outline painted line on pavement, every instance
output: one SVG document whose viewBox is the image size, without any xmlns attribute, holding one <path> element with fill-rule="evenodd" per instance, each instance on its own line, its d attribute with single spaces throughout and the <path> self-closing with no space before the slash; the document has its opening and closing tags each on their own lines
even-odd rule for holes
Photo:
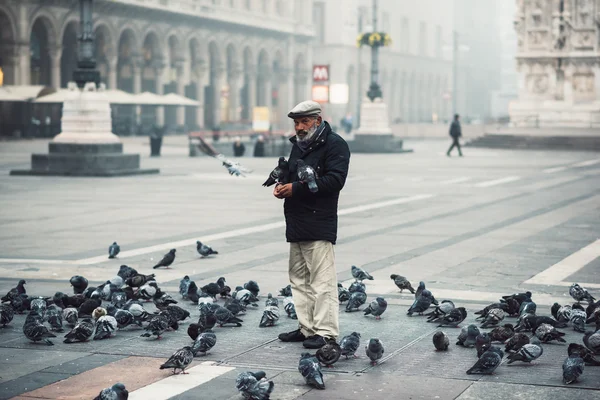
<svg viewBox="0 0 600 400">
<path fill-rule="evenodd" d="M 129 393 L 128 399 L 133 400 L 166 400 L 203 384 L 222 375 L 235 369 L 234 367 L 216 366 L 214 362 L 206 362 L 186 370 L 187 374 L 181 374 L 173 375 Z"/>
<path fill-rule="evenodd" d="M 576 252 L 524 282 L 526 284 L 534 284 L 557 285 L 564 286 L 564 280 L 581 269 L 586 265 L 595 259 L 600 256 L 600 238 L 594 242 Z"/>
<path fill-rule="evenodd" d="M 456 178 L 440 182 L 440 184 L 445 185 L 463 183 L 469 181 L 473 178 L 469 177 L 458 177 L 460 178 Z"/>
<path fill-rule="evenodd" d="M 561 167 L 557 167 L 545 169 L 544 168 L 543 173 L 549 174 L 552 173 L 563 171 L 567 169 L 567 167 L 563 167 L 565 166 Z"/>
<path fill-rule="evenodd" d="M 474 185 L 475 187 L 484 188 L 490 187 L 506 183 L 517 181 L 521 179 L 521 177 L 519 176 L 511 176 L 503 178 L 487 181 L 481 182 L 477 184 Z"/>
<path fill-rule="evenodd" d="M 578 163 L 571 165 L 573 167 L 584 167 L 594 165 L 600 163 L 600 159 L 591 159 L 593 160 L 589 160 Z"/>
</svg>

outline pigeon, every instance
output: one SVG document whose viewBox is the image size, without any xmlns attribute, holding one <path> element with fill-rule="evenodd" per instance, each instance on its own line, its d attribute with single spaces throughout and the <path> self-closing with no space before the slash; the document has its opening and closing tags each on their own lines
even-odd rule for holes
<svg viewBox="0 0 600 400">
<path fill-rule="evenodd" d="M 437 351 L 447 351 L 449 346 L 449 339 L 447 335 L 442 331 L 437 331 L 433 336 L 432 340 L 435 347 Z"/>
<path fill-rule="evenodd" d="M 299 181 L 307 184 L 310 192 L 314 193 L 318 192 L 318 186 L 316 181 L 317 177 L 315 170 L 310 166 L 305 164 L 304 160 L 298 158 L 297 163 L 297 174 Z"/>
<path fill-rule="evenodd" d="M 295 304 L 292 297 L 285 297 L 283 301 L 284 306 L 284 310 L 285 310 L 289 318 L 294 319 L 298 319 L 295 307 Z"/>
<path fill-rule="evenodd" d="M 244 399 L 253 400 L 269 400 L 274 387 L 274 383 L 266 379 L 266 373 L 262 370 L 257 372 L 243 372 L 239 374 L 236 380 L 236 388 L 241 392 Z"/>
<path fill-rule="evenodd" d="M 470 375 L 473 374 L 493 374 L 496 368 L 501 364 L 502 360 L 504 354 L 500 348 L 493 346 L 490 349 L 483 353 L 477 361 L 466 373 Z"/>
<path fill-rule="evenodd" d="M 246 306 L 242 304 L 239 300 L 231 298 L 230 298 L 225 302 L 224 307 L 231 311 L 233 315 L 237 315 L 241 313 L 245 313 L 246 311 Z"/>
<path fill-rule="evenodd" d="M 508 295 L 502 296 L 502 299 L 506 301 L 510 299 L 513 299 L 515 300 L 520 304 L 526 301 L 529 302 L 531 301 L 532 292 L 528 291 L 524 293 L 519 293 Z"/>
<path fill-rule="evenodd" d="M 385 311 L 387 307 L 387 303 L 384 298 L 380 297 L 375 298 L 364 311 L 364 315 L 368 315 L 370 314 L 376 317 L 375 318 L 375 319 L 380 320 L 382 315 Z"/>
<path fill-rule="evenodd" d="M 570 343 L 568 347 L 568 355 L 571 355 L 573 353 L 578 353 L 579 355 L 584 361 L 586 365 L 595 366 L 600 366 L 600 360 L 596 359 L 594 353 L 586 347 L 582 345 L 574 343 Z"/>
<path fill-rule="evenodd" d="M 97 319 L 95 327 L 94 335 L 93 340 L 101 340 L 109 338 L 117 331 L 118 325 L 116 319 L 112 316 L 108 315 L 104 315 Z"/>
<path fill-rule="evenodd" d="M 405 289 L 410 291 L 414 295 L 415 291 L 410 282 L 403 276 L 395 274 L 392 274 L 390 277 L 394 282 L 397 287 L 399 288 L 401 293 L 405 290 Z"/>
<path fill-rule="evenodd" d="M 170 312 L 165 309 L 160 311 L 155 315 L 160 315 L 164 316 L 167 320 L 168 326 L 167 330 L 178 330 L 179 326 L 177 318 Z"/>
<path fill-rule="evenodd" d="M 356 311 L 360 308 L 359 307 L 366 303 L 367 298 L 367 294 L 363 292 L 358 291 L 353 293 L 352 293 L 348 302 L 346 306 L 346 310 L 344 311 L 349 312 Z"/>
<path fill-rule="evenodd" d="M 195 282 L 191 281 L 188 288 L 187 295 L 187 299 L 196 304 L 198 303 L 199 297 L 198 292 L 198 288 Z"/>
<path fill-rule="evenodd" d="M 285 157 L 279 157 L 278 163 L 277 167 L 272 170 L 267 179 L 261 186 L 269 187 L 276 183 L 284 184 L 289 181 L 289 164 Z"/>
<path fill-rule="evenodd" d="M 517 351 L 513 353 L 509 353 L 507 357 L 509 361 L 507 364 L 510 364 L 516 361 L 521 361 L 526 363 L 530 363 L 540 357 L 543 353 L 543 348 L 538 340 L 534 339 L 536 341 L 523 346 Z"/>
<path fill-rule="evenodd" d="M 208 329 L 203 332 L 199 334 L 199 335 L 195 340 L 192 346 L 192 351 L 194 356 L 199 354 L 204 355 L 211 349 L 215 346 L 217 339 L 216 334 L 210 329 Z"/>
<path fill-rule="evenodd" d="M 31 310 L 27 316 L 26 317 L 25 324 L 32 322 L 44 323 L 43 322 L 43 318 L 38 315 L 38 313 L 32 310 Z"/>
<path fill-rule="evenodd" d="M 373 280 L 374 278 L 367 272 L 360 268 L 353 265 L 351 268 L 351 271 L 352 275 L 356 280 L 361 282 L 366 279 L 367 280 Z"/>
<path fill-rule="evenodd" d="M 183 299 L 187 299 L 188 290 L 191 282 L 190 276 L 186 275 L 180 280 L 179 288 L 179 292 L 181 295 Z"/>
<path fill-rule="evenodd" d="M 190 312 L 176 305 L 170 304 L 163 310 L 165 310 L 171 314 L 177 321 L 183 321 L 190 317 Z"/>
<path fill-rule="evenodd" d="M 6 302 L 10 301 L 14 298 L 18 297 L 19 295 L 26 294 L 26 290 L 24 286 L 26 283 L 26 281 L 22 279 L 18 282 L 17 286 L 9 290 L 5 296 L 4 296 L 0 299 L 2 302 Z"/>
<path fill-rule="evenodd" d="M 292 297 L 292 290 L 291 285 L 287 285 L 287 286 L 279 290 L 281 296 L 285 298 L 286 297 Z M 338 288 L 339 286 L 341 284 L 338 284 Z"/>
<path fill-rule="evenodd" d="M 125 278 L 125 283 L 129 286 L 134 288 L 138 288 L 142 286 L 149 281 L 154 280 L 155 276 L 155 274 L 145 275 L 141 274 L 137 274 L 133 276 L 126 279 Z"/>
<path fill-rule="evenodd" d="M 55 305 L 50 305 L 47 309 L 45 315 L 46 318 L 51 327 L 52 331 L 60 332 L 64 332 L 63 326 L 62 309 L 61 309 Z"/>
<path fill-rule="evenodd" d="M 497 326 L 505 317 L 506 313 L 501 309 L 491 309 L 487 314 L 484 321 L 481 325 L 481 328 L 488 328 Z"/>
<path fill-rule="evenodd" d="M 361 292 L 366 293 L 366 285 L 363 283 L 359 281 L 355 281 L 349 286 L 348 291 L 351 294 L 355 292 Z"/>
<path fill-rule="evenodd" d="M 315 356 L 323 366 L 330 368 L 338 361 L 342 354 L 342 350 L 339 344 L 334 340 L 329 340 L 322 347 L 317 350 Z"/>
<path fill-rule="evenodd" d="M 2 327 L 6 327 L 13 319 L 14 317 L 14 310 L 11 304 L 0 304 L 0 325 L 2 325 Z"/>
<path fill-rule="evenodd" d="M 257 295 L 253 294 L 251 291 L 240 286 L 239 285 L 233 293 L 232 292 L 232 297 L 239 300 L 241 302 L 246 306 L 251 304 L 254 306 L 259 306 L 256 304 L 258 301 Z"/>
<path fill-rule="evenodd" d="M 438 322 L 442 317 L 446 315 L 456 307 L 453 302 L 449 300 L 443 300 L 439 305 L 434 308 L 434 310 L 423 315 L 428 317 L 427 322 Z"/>
<path fill-rule="evenodd" d="M 219 293 L 221 298 L 227 298 L 231 297 L 231 289 L 230 287 L 226 285 L 226 281 L 224 277 L 220 277 L 217 281 L 217 283 L 221 289 L 220 293 Z"/>
<path fill-rule="evenodd" d="M 374 366 L 376 365 L 378 360 L 382 358 L 384 352 L 384 348 L 382 342 L 377 338 L 371 338 L 367 346 L 365 346 L 366 355 L 368 356 L 371 361 L 371 365 Z"/>
<path fill-rule="evenodd" d="M 197 247 L 197 252 L 203 257 L 207 257 L 211 255 L 215 255 L 219 254 L 218 251 L 213 250 L 210 246 L 204 244 L 200 241 L 196 241 Z"/>
<path fill-rule="evenodd" d="M 448 313 L 438 319 L 439 324 L 438 327 L 447 326 L 457 327 L 461 323 L 465 320 L 467 316 L 467 310 L 463 307 L 459 307 L 453 309 Z"/>
<path fill-rule="evenodd" d="M 519 350 L 523 346 L 530 343 L 529 336 L 523 333 L 516 333 L 505 342 L 505 352 L 515 352 Z"/>
<path fill-rule="evenodd" d="M 159 369 L 168 369 L 173 368 L 173 374 L 176 374 L 176 370 L 179 369 L 181 374 L 188 374 L 184 371 L 191 363 L 193 361 L 194 355 L 190 346 L 186 346 L 173 353 L 169 359 L 165 363 L 161 365 Z"/>
<path fill-rule="evenodd" d="M 148 324 L 144 329 L 147 331 L 140 336 L 143 337 L 147 337 L 156 336 L 157 339 L 160 339 L 163 332 L 169 328 L 169 320 L 164 314 L 159 314 L 154 316 L 150 320 Z"/>
<path fill-rule="evenodd" d="M 74 295 L 75 294 L 81 294 L 88 286 L 88 281 L 85 277 L 77 275 L 76 275 L 72 277 L 71 276 L 70 283 L 73 288 Z"/>
<path fill-rule="evenodd" d="M 299 361 L 298 369 L 299 371 L 305 379 L 307 384 L 315 388 L 320 390 L 324 390 L 325 386 L 322 373 L 319 362 L 315 356 L 313 356 L 309 353 L 303 352 Z"/>
<path fill-rule="evenodd" d="M 338 299 L 340 304 L 349 300 L 351 294 L 348 289 L 344 288 L 344 286 L 340 283 L 338 283 Z"/>
<path fill-rule="evenodd" d="M 122 290 L 121 290 L 111 293 L 111 297 L 110 301 L 114 306 L 118 308 L 122 308 L 124 306 L 128 299 L 126 293 Z"/>
<path fill-rule="evenodd" d="M 414 294 L 415 294 L 415 298 L 416 300 L 420 296 L 423 291 L 424 290 L 426 289 L 425 284 L 423 281 L 420 281 L 418 286 Z"/>
<path fill-rule="evenodd" d="M 127 400 L 129 394 L 125 386 L 121 383 L 115 383 L 112 387 L 106 388 L 101 391 L 98 396 L 93 399 L 95 400 Z"/>
<path fill-rule="evenodd" d="M 271 327 L 275 325 L 279 319 L 279 308 L 276 306 L 270 305 L 265 307 L 262 317 L 258 326 L 262 328 L 265 327 Z"/>
<path fill-rule="evenodd" d="M 477 357 L 480 358 L 482 354 L 486 351 L 491 348 L 491 339 L 488 334 L 489 333 L 483 332 L 482 332 L 476 337 L 475 342 L 475 346 L 477 353 Z"/>
<path fill-rule="evenodd" d="M 152 280 L 147 282 L 138 289 L 137 293 L 137 297 L 144 300 L 148 301 L 153 300 L 155 295 L 158 290 L 158 286 L 156 282 L 157 281 Z"/>
<path fill-rule="evenodd" d="M 419 297 L 415 299 L 413 303 L 407 312 L 407 315 L 411 316 L 415 312 L 421 315 L 429 308 L 433 301 L 433 296 L 429 290 L 425 289 L 421 293 Z"/>
<path fill-rule="evenodd" d="M 121 309 L 116 309 L 114 306 L 114 314 L 110 313 L 116 320 L 118 329 L 122 329 L 130 325 L 134 324 L 143 328 L 142 321 L 134 316 L 130 311 Z"/>
<path fill-rule="evenodd" d="M 97 308 L 93 310 L 92 314 L 92 318 L 97 321 L 100 317 L 107 315 L 107 311 L 105 308 L 101 307 L 97 307 Z"/>
<path fill-rule="evenodd" d="M 565 335 L 565 333 L 559 331 L 551 325 L 543 323 L 535 330 L 535 334 L 539 340 L 543 343 L 547 343 L 553 340 L 557 340 L 559 342 L 567 342 L 561 337 Z"/>
<path fill-rule="evenodd" d="M 136 319 L 143 320 L 147 320 L 149 316 L 148 312 L 145 310 L 142 304 L 136 301 L 132 300 L 130 300 L 124 305 L 123 309 L 129 311 Z"/>
<path fill-rule="evenodd" d="M 47 307 L 47 301 L 43 298 L 33 298 L 31 301 L 30 305 L 30 309 L 36 313 L 42 318 L 44 317 Z"/>
<path fill-rule="evenodd" d="M 480 316 L 476 318 L 478 319 L 484 319 L 485 317 L 491 309 L 499 308 L 506 312 L 508 312 L 509 307 L 508 303 L 493 303 L 478 311 L 473 314 L 478 315 Z"/>
<path fill-rule="evenodd" d="M 360 339 L 361 335 L 357 332 L 352 332 L 351 334 L 343 337 L 340 342 L 341 351 L 341 355 L 345 356 L 347 360 L 351 356 L 356 358 L 357 356 L 355 354 L 358 349 L 360 345 Z"/>
<path fill-rule="evenodd" d="M 158 309 L 163 309 L 167 307 L 168 305 L 173 304 L 177 304 L 178 302 L 174 299 L 167 293 L 163 292 L 160 288 L 157 288 L 155 293 L 152 299 L 155 305 Z"/>
<path fill-rule="evenodd" d="M 529 330 L 534 333 L 537 328 L 542 324 L 546 324 L 550 325 L 554 327 L 567 327 L 566 323 L 557 321 L 550 317 L 546 316 L 537 316 L 529 314 L 524 316 L 523 316 L 518 324 L 515 328 L 515 331 L 518 332 Z"/>
<path fill-rule="evenodd" d="M 155 269 L 162 267 L 169 268 L 172 263 L 174 262 L 175 258 L 176 249 L 171 249 L 168 253 L 163 256 L 163 258 L 152 268 Z"/>
<path fill-rule="evenodd" d="M 33 321 L 26 322 L 23 327 L 23 332 L 26 338 L 35 343 L 35 342 L 44 341 L 48 345 L 55 345 L 49 338 L 55 338 L 56 336 L 48 330 L 49 329 L 38 320 L 31 320 Z"/>
<path fill-rule="evenodd" d="M 585 362 L 576 351 L 567 357 L 563 363 L 562 367 L 563 371 L 563 383 L 567 385 L 573 383 L 577 382 L 584 370 Z"/>
<path fill-rule="evenodd" d="M 512 324 L 504 324 L 503 326 L 499 326 L 495 328 L 491 331 L 489 333 L 492 342 L 499 342 L 504 343 L 509 339 L 514 336 L 515 332 Z"/>
<path fill-rule="evenodd" d="M 265 306 L 278 306 L 278 299 L 273 297 L 271 293 L 268 293 L 268 294 L 267 298 L 265 302 Z"/>
<path fill-rule="evenodd" d="M 10 304 L 14 310 L 16 312 L 20 314 L 24 313 L 24 312 L 30 308 L 30 299 L 26 294 L 22 294 L 15 297 L 10 300 Z"/>
<path fill-rule="evenodd" d="M 480 332 L 478 327 L 474 323 L 467 326 L 463 326 L 459 335 L 457 339 L 456 345 L 459 345 L 465 347 L 474 347 L 476 343 L 476 339 Z"/>
<path fill-rule="evenodd" d="M 243 320 L 236 317 L 225 307 L 219 306 L 214 313 L 215 318 L 216 316 L 217 324 L 221 327 L 227 324 L 234 324 L 238 327 L 241 327 Z"/>
<path fill-rule="evenodd" d="M 570 317 L 570 321 L 572 325 L 574 330 L 583 333 L 586 331 L 585 327 L 587 316 L 584 310 L 576 309 L 572 309 Z"/>
<path fill-rule="evenodd" d="M 108 258 L 111 259 L 115 258 L 119 253 L 120 251 L 120 246 L 116 243 L 118 242 L 113 242 L 113 244 L 109 246 L 108 252 L 109 254 Z"/>
<path fill-rule="evenodd" d="M 245 284 L 244 284 L 243 288 L 249 290 L 253 295 L 257 297 L 259 294 L 259 290 L 260 292 L 259 286 L 257 282 L 253 280 L 250 280 L 250 281 Z"/>
<path fill-rule="evenodd" d="M 221 287 L 216 283 L 212 282 L 200 288 L 202 292 L 209 294 L 216 302 L 216 296 L 220 294 L 221 290 Z"/>
<path fill-rule="evenodd" d="M 600 331 L 593 332 L 589 331 L 584 334 L 583 341 L 586 347 L 590 350 L 596 354 L 600 354 Z"/>
<path fill-rule="evenodd" d="M 522 303 L 521 304 L 519 308 L 519 315 L 531 314 L 535 315 L 537 310 L 537 306 L 535 302 L 531 301 L 526 301 Z"/>
<path fill-rule="evenodd" d="M 569 289 L 569 293 L 573 299 L 578 302 L 585 301 L 589 303 L 593 303 L 596 299 L 590 294 L 589 294 L 587 290 L 583 288 L 578 284 L 577 283 L 573 283 Z"/>
<path fill-rule="evenodd" d="M 570 321 L 571 319 L 572 308 L 570 305 L 566 305 L 562 306 L 555 302 L 551 309 L 551 312 L 553 316 L 557 321 L 565 323 Z"/>
<path fill-rule="evenodd" d="M 89 340 L 94 335 L 95 325 L 93 320 L 89 318 L 85 318 L 77 323 L 72 330 L 65 335 L 65 339 L 62 343 L 67 343 L 84 342 Z"/>
<path fill-rule="evenodd" d="M 125 281 L 129 278 L 136 276 L 138 273 L 135 269 L 130 267 L 126 265 L 121 265 L 119 270 L 117 274 L 120 277 Z"/>
</svg>

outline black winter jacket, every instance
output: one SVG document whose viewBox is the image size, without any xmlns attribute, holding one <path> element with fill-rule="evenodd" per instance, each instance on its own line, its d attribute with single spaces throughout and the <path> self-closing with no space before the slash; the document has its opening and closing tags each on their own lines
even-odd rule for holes
<svg viewBox="0 0 600 400">
<path fill-rule="evenodd" d="M 295 242 L 325 240 L 335 244 L 337 237 L 337 214 L 339 194 L 345 183 L 349 167 L 350 152 L 347 144 L 344 139 L 332 131 L 328 123 L 323 121 L 326 125 L 322 133 L 304 153 L 296 143 L 297 139 L 294 135 L 290 140 L 293 144 L 289 159 L 290 173 L 290 182 L 292 182 L 292 197 L 284 199 L 284 211 L 286 222 L 286 237 L 288 242 Z M 310 192 L 307 185 L 298 181 L 296 160 L 303 159 L 306 164 L 312 166 L 317 174 L 318 191 L 314 193 Z"/>
</svg>

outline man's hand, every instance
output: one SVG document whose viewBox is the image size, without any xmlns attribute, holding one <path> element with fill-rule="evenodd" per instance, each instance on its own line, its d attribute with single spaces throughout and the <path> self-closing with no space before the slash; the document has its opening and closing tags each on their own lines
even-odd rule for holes
<svg viewBox="0 0 600 400">
<path fill-rule="evenodd" d="M 273 193 L 276 198 L 282 199 L 292 197 L 292 185 L 293 184 L 290 183 L 286 184 L 277 184 L 274 189 Z"/>
</svg>

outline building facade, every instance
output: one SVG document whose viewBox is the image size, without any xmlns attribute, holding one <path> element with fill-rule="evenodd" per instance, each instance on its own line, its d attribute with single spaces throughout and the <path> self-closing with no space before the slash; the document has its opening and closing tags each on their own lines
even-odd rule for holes
<svg viewBox="0 0 600 400">
<path fill-rule="evenodd" d="M 255 107 L 269 107 L 272 127 L 290 127 L 284 116 L 293 104 L 309 96 L 314 28 L 312 24 L 312 0 L 94 0 L 94 28 L 96 43 L 96 59 L 103 81 L 109 89 L 117 88 L 134 94 L 146 91 L 160 94 L 175 93 L 198 100 L 202 106 L 195 108 L 173 108 L 138 107 L 133 118 L 193 129 L 248 125 Z M 0 0 L 0 61 L 5 85 L 43 85 L 57 88 L 66 87 L 76 66 L 79 23 L 79 2 L 74 0 Z"/>
</svg>

